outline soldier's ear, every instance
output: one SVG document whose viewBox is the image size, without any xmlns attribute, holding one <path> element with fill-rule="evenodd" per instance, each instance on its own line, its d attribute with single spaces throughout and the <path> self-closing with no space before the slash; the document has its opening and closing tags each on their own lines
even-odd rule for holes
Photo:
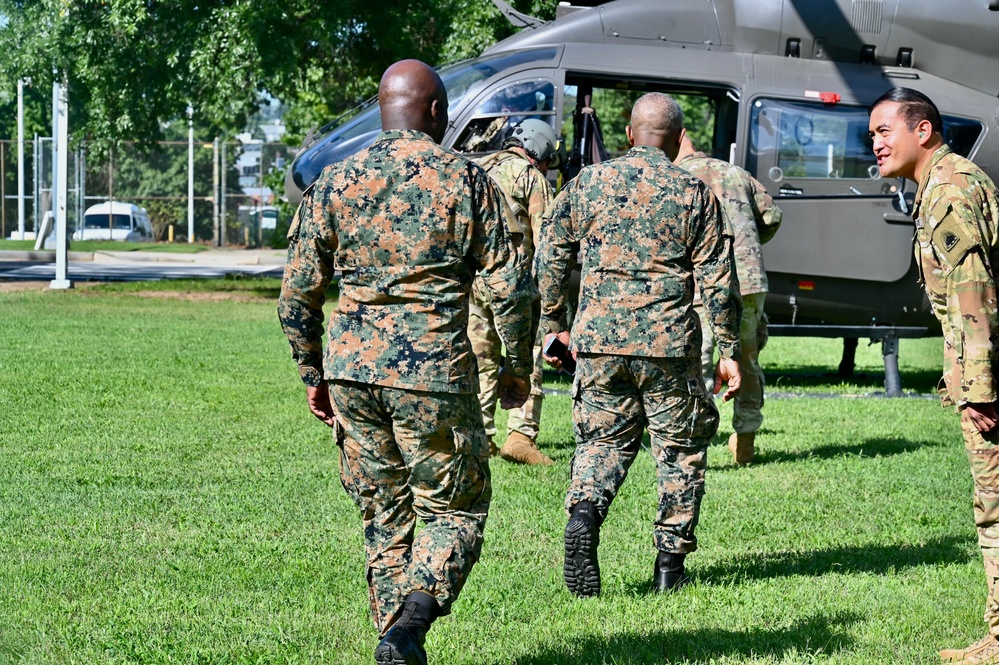
<svg viewBox="0 0 999 665">
<path fill-rule="evenodd" d="M 431 101 L 430 112 L 432 128 L 431 134 L 435 142 L 439 143 L 443 140 L 448 121 L 447 105 L 438 99 Z"/>
<path fill-rule="evenodd" d="M 635 144 L 634 137 L 631 125 L 627 125 L 625 130 L 628 141 L 630 146 L 634 147 Z"/>
<path fill-rule="evenodd" d="M 924 119 L 918 123 L 917 127 L 918 133 L 918 139 L 922 143 L 930 137 L 931 137 L 933 132 L 932 125 L 929 121 Z"/>
</svg>

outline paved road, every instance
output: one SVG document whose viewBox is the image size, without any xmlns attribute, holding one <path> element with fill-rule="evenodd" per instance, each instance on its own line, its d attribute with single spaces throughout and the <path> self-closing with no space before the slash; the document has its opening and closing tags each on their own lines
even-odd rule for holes
<svg viewBox="0 0 999 665">
<path fill-rule="evenodd" d="M 191 254 L 177 254 L 154 252 L 99 252 L 91 254 L 71 253 L 67 271 L 69 281 L 135 281 L 171 279 L 223 277 L 227 274 L 238 273 L 252 275 L 281 277 L 285 257 L 282 252 L 271 250 L 218 250 Z M 49 254 L 25 252 L 0 252 L 0 281 L 49 281 L 55 278 L 54 257 Z"/>
<path fill-rule="evenodd" d="M 96 263 L 90 262 L 69 262 L 67 271 L 69 281 L 136 281 L 170 279 L 223 277 L 228 274 L 241 273 L 251 275 L 272 276 L 281 277 L 283 266 L 217 265 L 191 264 L 183 265 L 159 263 L 137 264 Z M 0 280 L 13 281 L 46 281 L 55 279 L 55 265 L 51 263 L 0 261 Z"/>
</svg>

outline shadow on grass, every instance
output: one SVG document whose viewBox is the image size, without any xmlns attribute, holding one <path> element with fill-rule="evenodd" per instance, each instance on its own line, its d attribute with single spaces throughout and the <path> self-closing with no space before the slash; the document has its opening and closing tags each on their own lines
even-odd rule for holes
<svg viewBox="0 0 999 665">
<path fill-rule="evenodd" d="M 884 391 L 884 372 L 859 372 L 847 377 L 842 377 L 825 366 L 810 366 L 804 365 L 795 367 L 794 371 L 778 370 L 765 371 L 767 390 L 778 392 L 793 392 L 799 389 L 843 385 L 856 386 L 861 389 L 871 391 Z M 900 373 L 901 386 L 904 391 L 913 391 L 923 393 L 935 393 L 941 372 L 938 368 L 921 370 L 907 369 Z"/>
<path fill-rule="evenodd" d="M 777 463 L 786 463 L 812 459 L 831 459 L 844 457 L 881 458 L 910 453 L 923 448 L 943 446 L 940 441 L 902 439 L 898 438 L 876 438 L 853 444 L 822 445 L 798 451 L 769 450 L 766 446 L 757 447 L 754 465 Z"/>
<path fill-rule="evenodd" d="M 966 537 L 945 537 L 931 540 L 921 545 L 883 545 L 849 546 L 820 550 L 738 554 L 722 563 L 701 569 L 694 567 L 690 572 L 692 579 L 724 584 L 753 579 L 768 579 L 793 576 L 818 576 L 833 573 L 864 573 L 883 574 L 903 568 L 967 562 L 976 556 L 971 549 L 972 542 Z M 651 581 L 636 586 L 636 591 L 652 593 Z"/>
<path fill-rule="evenodd" d="M 770 630 L 761 628 L 739 631 L 714 628 L 689 631 L 652 631 L 648 634 L 624 633 L 605 638 L 591 636 L 569 640 L 564 646 L 543 649 L 536 653 L 512 661 L 518 665 L 540 665 L 626 663 L 634 665 L 672 663 L 711 663 L 723 658 L 738 658 L 770 656 L 779 661 L 788 655 L 820 652 L 826 655 L 850 648 L 855 641 L 845 632 L 849 626 L 861 620 L 859 615 L 852 613 L 839 613 L 831 615 L 815 616 L 800 620 L 787 627 Z"/>
</svg>

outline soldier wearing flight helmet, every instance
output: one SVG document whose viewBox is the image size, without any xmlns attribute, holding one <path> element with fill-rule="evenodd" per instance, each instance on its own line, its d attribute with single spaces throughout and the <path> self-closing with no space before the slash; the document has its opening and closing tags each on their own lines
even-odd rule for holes
<svg viewBox="0 0 999 665">
<path fill-rule="evenodd" d="M 555 196 L 545 174 L 552 168 L 561 168 L 565 155 L 561 139 L 545 120 L 528 118 L 515 125 L 503 144 L 503 150 L 476 160 L 482 165 L 504 193 L 515 217 L 510 230 L 520 235 L 525 253 L 533 260 L 542 215 Z M 479 397 L 484 423 L 492 450 L 497 450 L 493 440 L 497 433 L 494 418 L 498 393 L 497 381 L 501 344 L 496 330 L 491 297 L 478 276 L 473 284 L 468 333 L 478 362 L 479 380 Z M 543 397 L 542 388 L 542 362 L 540 338 L 535 340 L 534 356 L 535 364 L 531 378 L 530 397 L 520 409 L 510 411 L 505 444 L 497 453 L 504 459 L 516 463 L 550 465 L 553 461 L 538 449 L 537 442 Z"/>
</svg>

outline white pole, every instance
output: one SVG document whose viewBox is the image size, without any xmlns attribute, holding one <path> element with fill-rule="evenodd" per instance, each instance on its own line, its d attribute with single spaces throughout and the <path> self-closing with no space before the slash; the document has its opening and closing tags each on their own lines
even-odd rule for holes
<svg viewBox="0 0 999 665">
<path fill-rule="evenodd" d="M 220 227 L 221 231 L 220 238 L 220 246 L 225 246 L 226 230 L 226 142 L 221 143 L 221 153 L 220 160 L 221 162 L 220 173 L 221 182 L 220 187 Z"/>
<path fill-rule="evenodd" d="M 213 142 L 213 192 L 212 196 L 213 206 L 213 243 L 215 247 L 221 247 L 222 228 L 220 222 L 220 176 L 219 172 L 220 162 L 220 138 L 216 136 Z"/>
<path fill-rule="evenodd" d="M 193 244 L 194 240 L 194 140 L 193 117 L 193 107 L 188 105 L 187 110 L 189 121 L 189 143 L 188 166 L 188 242 Z"/>
<path fill-rule="evenodd" d="M 18 80 L 17 91 L 18 140 L 17 160 L 18 164 L 17 189 L 18 191 L 18 225 L 19 239 L 24 240 L 25 228 L 25 190 L 24 167 L 24 119 L 23 96 L 23 80 Z"/>
<path fill-rule="evenodd" d="M 49 287 L 53 289 L 70 289 L 74 285 L 67 278 L 67 260 L 68 250 L 67 227 L 68 145 L 68 83 L 64 73 L 61 86 L 57 81 L 53 86 L 53 93 L 56 98 L 56 107 L 57 113 L 54 119 L 54 145 L 57 152 L 55 171 L 55 180 L 53 184 L 54 216 L 54 225 L 56 236 L 56 274 Z"/>
<path fill-rule="evenodd" d="M 33 230 L 37 236 L 40 229 L 41 220 L 43 216 L 43 211 L 41 210 L 42 190 L 41 141 L 36 131 L 33 137 Z"/>
</svg>

